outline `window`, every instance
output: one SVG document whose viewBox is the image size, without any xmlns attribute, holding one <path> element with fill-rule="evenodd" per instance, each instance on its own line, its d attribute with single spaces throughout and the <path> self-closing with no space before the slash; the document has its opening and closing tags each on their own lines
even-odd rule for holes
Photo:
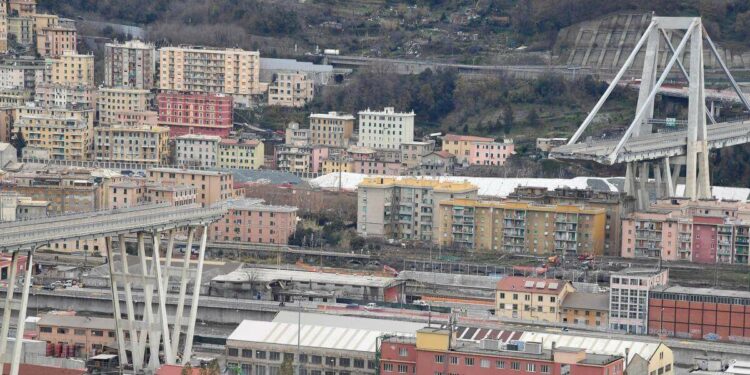
<svg viewBox="0 0 750 375">
<path fill-rule="evenodd" d="M 404 357 L 408 356 L 409 353 L 407 348 L 400 348 L 399 351 L 399 356 Z"/>
<path fill-rule="evenodd" d="M 383 370 L 386 372 L 393 372 L 393 364 L 389 363 L 384 363 L 383 366 Z"/>
<path fill-rule="evenodd" d="M 364 368 L 364 366 L 365 364 L 363 359 L 354 359 L 353 363 L 353 367 L 356 368 Z"/>
<path fill-rule="evenodd" d="M 435 355 L 435 363 L 444 363 L 445 358 L 444 355 Z"/>
<path fill-rule="evenodd" d="M 266 352 L 264 351 L 257 350 L 256 353 L 256 359 L 266 359 Z"/>
<path fill-rule="evenodd" d="M 75 335 L 81 336 L 85 335 L 85 330 L 83 329 L 75 329 L 74 332 Z"/>
<path fill-rule="evenodd" d="M 227 353 L 228 356 L 231 357 L 238 357 L 238 349 L 236 348 L 228 348 Z"/>
<path fill-rule="evenodd" d="M 242 349 L 242 357 L 247 358 L 252 358 L 252 350 L 248 349 Z"/>
<path fill-rule="evenodd" d="M 541 373 L 547 374 L 550 373 L 550 369 L 549 365 L 540 365 L 540 369 Z"/>
<path fill-rule="evenodd" d="M 496 368 L 499 369 L 505 369 L 505 361 L 501 361 L 499 360 L 497 361 L 496 362 Z"/>
<path fill-rule="evenodd" d="M 404 364 L 399 364 L 398 367 L 398 372 L 401 373 L 407 373 L 408 369 L 408 365 Z"/>
<path fill-rule="evenodd" d="M 339 358 L 339 366 L 342 367 L 349 367 L 351 366 L 351 362 L 350 358 Z"/>
<path fill-rule="evenodd" d="M 466 366 L 473 366 L 474 364 L 474 358 L 472 357 L 466 357 L 464 362 Z"/>
<path fill-rule="evenodd" d="M 308 361 L 308 355 L 306 354 L 300 354 L 298 358 L 300 363 L 307 363 Z"/>
<path fill-rule="evenodd" d="M 511 362 L 511 369 L 514 370 L 520 370 L 520 363 L 518 362 Z"/>
<path fill-rule="evenodd" d="M 281 359 L 281 353 L 279 352 L 275 352 L 271 351 L 273 352 L 269 352 L 269 359 L 273 361 L 280 361 Z"/>
<path fill-rule="evenodd" d="M 322 362 L 322 358 L 321 356 L 313 355 L 311 358 L 311 363 L 314 364 L 321 364 Z"/>
<path fill-rule="evenodd" d="M 64 328 L 57 328 L 57 334 L 66 334 L 67 332 L 68 331 Z"/>
<path fill-rule="evenodd" d="M 451 356 L 450 359 L 450 364 L 455 365 L 459 364 L 458 363 L 458 357 Z"/>
<path fill-rule="evenodd" d="M 52 328 L 50 327 L 40 327 L 40 332 L 46 333 L 50 333 L 52 332 Z"/>
<path fill-rule="evenodd" d="M 526 370 L 528 372 L 535 372 L 536 370 L 536 364 L 532 363 L 527 363 Z"/>
<path fill-rule="evenodd" d="M 334 357 L 326 357 L 325 360 L 325 364 L 328 366 L 336 366 L 336 358 Z"/>
<path fill-rule="evenodd" d="M 490 366 L 490 360 L 486 359 L 481 359 L 480 362 L 480 367 L 485 368 L 489 368 Z"/>
</svg>

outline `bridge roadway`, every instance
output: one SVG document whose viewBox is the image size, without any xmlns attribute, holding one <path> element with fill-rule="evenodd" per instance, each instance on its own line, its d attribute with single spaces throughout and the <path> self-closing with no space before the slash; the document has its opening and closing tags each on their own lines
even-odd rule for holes
<svg viewBox="0 0 750 375">
<path fill-rule="evenodd" d="M 551 151 L 550 157 L 557 159 L 591 160 L 604 164 L 651 160 L 669 157 L 681 156 L 687 154 L 687 133 L 685 129 L 673 132 L 655 133 L 636 138 L 631 138 L 613 161 L 608 158 L 612 153 L 620 139 L 584 141 L 576 144 L 559 146 Z M 708 145 L 709 149 L 717 149 L 741 144 L 750 143 L 750 121 L 719 123 L 707 126 Z"/>
<path fill-rule="evenodd" d="M 204 208 L 197 204 L 181 206 L 171 206 L 167 204 L 160 204 L 121 209 L 109 210 L 63 215 L 40 219 L 18 221 L 0 224 L 0 252 L 12 252 L 24 250 L 32 250 L 40 246 L 53 242 L 78 239 L 82 240 L 145 231 L 164 230 L 208 223 L 216 220 L 228 211 L 224 205 Z"/>
</svg>

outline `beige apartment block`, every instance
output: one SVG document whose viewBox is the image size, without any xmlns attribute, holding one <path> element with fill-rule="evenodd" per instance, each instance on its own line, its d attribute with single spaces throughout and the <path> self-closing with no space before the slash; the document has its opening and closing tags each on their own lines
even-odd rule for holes
<svg viewBox="0 0 750 375">
<path fill-rule="evenodd" d="M 60 57 L 52 60 L 50 82 L 55 83 L 69 85 L 94 85 L 94 55 L 79 54 L 73 51 L 65 51 Z"/>
<path fill-rule="evenodd" d="M 10 15 L 14 16 L 25 17 L 33 17 L 36 13 L 36 0 L 8 0 L 8 7 Z"/>
<path fill-rule="evenodd" d="M 29 106 L 19 108 L 13 131 L 22 133 L 27 143 L 27 149 L 36 151 L 50 159 L 61 160 L 88 160 L 93 138 L 93 110 L 87 109 L 72 109 Z"/>
<path fill-rule="evenodd" d="M 312 80 L 308 79 L 306 75 L 301 73 L 278 73 L 273 81 L 268 87 L 268 105 L 271 105 L 298 108 L 303 107 L 314 98 L 314 85 Z"/>
<path fill-rule="evenodd" d="M 63 108 L 74 107 L 83 107 L 93 109 L 96 102 L 97 93 L 95 87 L 86 85 L 66 85 L 50 83 L 37 83 L 35 87 L 34 100 L 36 103 L 42 106 Z"/>
<path fill-rule="evenodd" d="M 62 55 L 65 51 L 72 51 L 76 50 L 77 44 L 77 30 L 73 27 L 58 25 L 53 25 L 42 27 L 36 24 L 36 44 L 37 52 L 41 57 L 57 58 Z"/>
<path fill-rule="evenodd" d="M 219 153 L 219 144 L 221 137 L 217 136 L 194 134 L 187 134 L 175 138 L 175 162 L 177 165 L 192 166 L 216 167 Z"/>
<path fill-rule="evenodd" d="M 330 112 L 326 113 L 314 113 L 310 115 L 310 136 L 312 144 L 323 145 L 335 147 L 348 147 L 353 134 L 355 118 L 354 115 L 335 112 Z"/>
<path fill-rule="evenodd" d="M 149 164 L 163 164 L 169 161 L 169 129 L 165 127 L 142 125 L 131 126 L 115 125 L 103 125 L 95 128 L 94 153 L 96 161 L 110 161 L 129 162 Z"/>
<path fill-rule="evenodd" d="M 358 145 L 368 147 L 375 149 L 383 149 L 399 151 L 402 143 L 414 141 L 414 122 L 415 114 L 413 111 L 406 113 L 396 112 L 394 107 L 387 107 L 382 111 L 374 111 L 369 109 L 359 112 L 359 134 Z"/>
<path fill-rule="evenodd" d="M 570 282 L 561 280 L 513 276 L 509 276 L 498 281 L 496 296 L 496 316 L 504 318 L 513 318 L 527 320 L 550 322 L 560 322 L 562 302 L 568 294 L 576 291 Z"/>
<path fill-rule="evenodd" d="M 13 35 L 18 43 L 23 46 L 31 46 L 34 41 L 34 20 L 30 17 L 24 17 L 14 16 L 11 14 L 8 18 L 8 36 Z"/>
<path fill-rule="evenodd" d="M 4 6 L 0 6 L 0 53 L 4 53 L 8 51 L 8 19 L 7 8 Z"/>
<path fill-rule="evenodd" d="M 99 88 L 98 99 L 99 123 L 103 125 L 109 125 L 118 123 L 118 118 L 120 114 L 124 114 L 136 112 L 148 112 L 151 95 L 150 90 L 129 88 L 118 87 L 116 88 Z"/>
<path fill-rule="evenodd" d="M 159 90 L 185 91 L 203 93 L 222 93 L 234 96 L 236 101 L 262 92 L 259 80 L 260 66 L 260 56 L 258 51 L 247 51 L 235 48 L 219 49 L 200 47 L 179 46 L 181 47 L 164 47 L 159 50 L 160 67 L 159 74 Z"/>
<path fill-rule="evenodd" d="M 133 40 L 123 43 L 109 43 L 105 44 L 104 60 L 104 85 L 110 87 L 128 87 L 138 89 L 151 89 L 155 87 L 156 64 L 156 53 L 154 45 L 137 40 Z"/>
<path fill-rule="evenodd" d="M 190 185 L 196 188 L 196 202 L 206 207 L 233 197 L 233 174 L 216 171 L 195 170 L 172 168 L 152 168 L 147 171 L 148 182 L 153 183 L 184 185 Z"/>
</svg>

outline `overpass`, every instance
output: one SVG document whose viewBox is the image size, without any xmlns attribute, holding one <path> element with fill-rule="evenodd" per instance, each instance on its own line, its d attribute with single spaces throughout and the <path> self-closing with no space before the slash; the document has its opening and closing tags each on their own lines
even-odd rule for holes
<svg viewBox="0 0 750 375">
<path fill-rule="evenodd" d="M 0 252 L 12 254 L 8 290 L 15 290 L 19 256 L 27 252 L 26 267 L 21 288 L 20 301 L 16 300 L 15 293 L 6 293 L 0 332 L 0 361 L 7 361 L 7 338 L 13 309 L 17 308 L 16 338 L 10 359 L 10 375 L 18 375 L 34 255 L 35 249 L 53 242 L 89 240 L 104 237 L 110 272 L 110 293 L 116 326 L 116 335 L 121 365 L 130 367 L 135 372 L 153 373 L 160 365 L 159 355 L 162 350 L 167 364 L 176 364 L 183 323 L 188 325 L 181 357 L 190 359 L 199 297 L 199 288 L 193 288 L 189 316 L 184 317 L 188 278 L 192 278 L 199 286 L 205 253 L 208 225 L 225 214 L 228 210 L 222 205 L 203 208 L 195 204 L 176 207 L 165 204 L 63 215 L 33 220 L 19 221 L 0 224 Z M 179 268 L 171 266 L 176 232 L 187 232 L 187 240 L 190 247 L 197 232 L 201 233 L 198 259 L 195 269 L 190 268 L 190 251 L 185 252 L 185 260 Z M 140 274 L 130 273 L 127 260 L 125 235 L 136 233 Z M 168 284 L 172 276 L 181 282 L 173 317 L 169 315 L 166 305 Z M 133 288 L 137 284 L 144 292 L 145 311 L 138 320 L 133 305 Z M 118 239 L 121 269 L 115 270 L 115 250 L 112 245 L 114 237 Z M 127 314 L 124 319 L 120 307 L 120 286 L 122 286 Z M 163 266 L 160 260 L 162 235 L 167 239 Z M 148 235 L 153 257 L 146 257 L 146 239 Z M 146 346 L 150 347 L 150 358 L 146 358 Z M 155 312 L 152 306 L 155 301 L 159 305 Z M 129 334 L 126 346 L 126 330 Z"/>
<path fill-rule="evenodd" d="M 602 96 L 566 145 L 555 148 L 550 152 L 550 157 L 558 159 L 589 160 L 608 165 L 626 163 L 625 193 L 636 198 L 639 209 L 644 210 L 650 202 L 646 184 L 653 174 L 657 186 L 656 193 L 657 198 L 675 196 L 677 183 L 682 168 L 685 167 L 685 195 L 694 200 L 711 197 L 710 177 L 708 156 L 711 150 L 750 142 L 748 138 L 750 122 L 716 122 L 712 112 L 706 109 L 706 93 L 704 81 L 704 39 L 719 63 L 736 94 L 736 98 L 750 111 L 750 103 L 728 70 L 711 39 L 706 32 L 700 18 L 682 17 L 654 17 L 627 59 Z M 588 136 L 579 141 L 612 92 L 619 84 L 641 50 L 645 46 L 644 61 L 635 116 L 623 134 L 614 140 Z M 674 67 L 688 80 L 688 118 L 684 128 L 664 133 L 654 133 L 653 125 L 660 120 L 654 118 L 654 101 Z M 663 67 L 658 56 L 662 41 L 673 55 Z M 673 46 L 668 35 L 672 33 L 683 35 L 678 46 Z M 682 62 L 683 56 L 689 52 L 687 69 Z"/>
</svg>

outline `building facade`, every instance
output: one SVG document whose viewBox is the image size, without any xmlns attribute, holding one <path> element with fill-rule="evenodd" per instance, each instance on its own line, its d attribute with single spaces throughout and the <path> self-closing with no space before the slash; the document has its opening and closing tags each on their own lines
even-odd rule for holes
<svg viewBox="0 0 750 375">
<path fill-rule="evenodd" d="M 498 317 L 550 322 L 561 322 L 562 303 L 566 296 L 575 290 L 570 282 L 553 279 L 546 279 L 509 276 L 500 280 L 497 284 L 495 313 Z"/>
<path fill-rule="evenodd" d="M 136 89 L 144 89 L 149 90 L 155 87 L 156 63 L 156 53 L 154 45 L 137 40 L 132 40 L 124 43 L 109 43 L 105 44 L 104 53 L 104 85 L 110 87 L 126 87 Z"/>
<path fill-rule="evenodd" d="M 101 161 L 130 162 L 148 164 L 166 164 L 170 159 L 169 142 L 169 129 L 165 127 L 144 125 L 131 126 L 115 125 L 101 125 L 95 128 L 94 151 L 94 160 Z"/>
<path fill-rule="evenodd" d="M 421 142 L 416 141 L 410 142 L 402 143 L 400 147 L 401 154 L 400 159 L 402 166 L 406 169 L 411 169 L 421 165 L 423 157 L 433 152 L 434 150 L 434 142 Z"/>
<path fill-rule="evenodd" d="M 119 87 L 115 88 L 103 87 L 98 90 L 98 96 L 97 101 L 99 116 L 99 124 L 104 125 L 118 124 L 118 114 L 122 113 L 139 112 L 144 112 L 150 110 L 151 94 L 149 90 Z"/>
<path fill-rule="evenodd" d="M 84 85 L 91 86 L 95 85 L 94 76 L 94 55 L 89 55 L 79 54 L 73 51 L 66 51 L 57 58 L 52 60 L 50 71 L 50 82 L 65 85 Z"/>
<path fill-rule="evenodd" d="M 334 147 L 348 147 L 353 135 L 355 118 L 349 114 L 334 112 L 326 113 L 314 113 L 310 115 L 310 141 L 312 144 L 329 146 Z"/>
<path fill-rule="evenodd" d="M 240 199 L 228 201 L 229 212 L 223 217 L 209 226 L 209 238 L 215 241 L 225 241 L 275 244 L 284 245 L 288 243 L 288 239 L 295 232 L 297 219 L 297 207 L 266 205 L 259 199 Z"/>
<path fill-rule="evenodd" d="M 219 152 L 219 144 L 221 138 L 216 136 L 193 134 L 186 134 L 175 138 L 175 163 L 178 165 L 191 166 L 214 167 L 218 166 Z"/>
<path fill-rule="evenodd" d="M 182 91 L 198 93 L 220 93 L 233 96 L 236 103 L 248 103 L 250 95 L 259 95 L 262 91 L 259 79 L 259 53 L 255 51 L 246 51 L 239 49 L 213 49 L 209 47 L 164 47 L 159 49 L 159 90 Z"/>
<path fill-rule="evenodd" d="M 26 106 L 18 109 L 17 118 L 14 123 L 14 133 L 22 133 L 27 145 L 23 152 L 34 152 L 35 155 L 44 156 L 49 159 L 60 160 L 88 160 L 92 149 L 93 139 L 93 110 L 89 109 L 81 110 L 61 108 L 48 108 L 33 106 Z"/>
<path fill-rule="evenodd" d="M 609 301 L 610 297 L 608 293 L 595 293 L 575 291 L 569 294 L 563 299 L 561 309 L 562 309 L 560 322 L 574 325 L 578 325 L 604 329 L 608 327 L 609 305 Z"/>
<path fill-rule="evenodd" d="M 94 355 L 102 352 L 105 346 L 109 346 L 116 342 L 115 335 L 115 324 L 114 319 L 108 318 L 85 317 L 73 315 L 55 314 L 44 314 L 37 323 L 37 339 L 56 345 L 63 344 L 67 347 L 73 347 L 75 356 L 82 357 Z"/>
<path fill-rule="evenodd" d="M 234 139 L 224 139 L 219 142 L 219 147 L 218 164 L 219 168 L 228 169 L 244 169 L 251 170 L 260 169 L 264 164 L 264 143 L 258 140 L 250 140 L 242 141 Z"/>
<path fill-rule="evenodd" d="M 20 89 L 33 91 L 36 84 L 44 82 L 48 65 L 50 65 L 45 60 L 21 57 L 19 58 L 4 58 L 0 64 L 0 89 Z"/>
<path fill-rule="evenodd" d="M 183 185 L 190 185 L 196 188 L 196 202 L 201 204 L 204 208 L 219 202 L 229 199 L 233 196 L 233 175 L 227 173 L 215 171 L 206 171 L 170 168 L 152 168 L 147 171 L 148 182 L 153 183 Z"/>
<path fill-rule="evenodd" d="M 287 72 L 283 72 L 275 75 L 274 79 L 268 86 L 268 105 L 299 108 L 303 107 L 314 98 L 314 85 L 312 80 L 308 79 L 306 75 L 301 73 Z"/>
<path fill-rule="evenodd" d="M 442 246 L 464 247 L 476 250 L 510 253 L 525 253 L 545 255 L 552 254 L 589 254 L 602 255 L 604 246 L 605 210 L 576 206 L 554 205 L 539 205 L 523 202 L 510 202 L 484 201 L 473 199 L 451 199 L 439 203 L 436 218 L 437 229 L 436 243 Z"/>
<path fill-rule="evenodd" d="M 233 97 L 220 94 L 213 94 L 164 92 L 157 95 L 157 102 L 159 117 L 158 121 L 160 125 L 169 127 L 171 136 L 174 137 L 186 134 L 192 134 L 215 135 L 224 138 L 228 137 L 233 125 Z"/>
<path fill-rule="evenodd" d="M 422 180 L 411 178 L 398 179 L 394 178 L 365 178 L 359 185 L 357 190 L 358 202 L 357 234 L 367 237 L 377 237 L 402 240 L 433 241 L 438 224 L 435 219 L 439 203 L 446 200 L 460 198 L 473 199 L 477 197 L 478 187 L 468 183 L 459 183 L 441 182 L 434 180 Z"/>
<path fill-rule="evenodd" d="M 508 157 L 514 154 L 515 147 L 512 140 L 506 140 L 502 142 L 497 142 L 492 138 L 463 135 L 448 134 L 443 137 L 443 144 L 442 149 L 456 156 L 458 162 L 464 165 L 479 165 L 500 166 L 504 165 Z"/>
<path fill-rule="evenodd" d="M 415 115 L 413 111 L 408 113 L 397 113 L 393 107 L 387 107 L 382 111 L 373 111 L 369 109 L 359 112 L 359 134 L 358 145 L 378 149 L 399 150 L 402 143 L 412 142 L 414 135 L 414 121 Z"/>
<path fill-rule="evenodd" d="M 81 107 L 90 109 L 94 109 L 96 102 L 97 92 L 95 88 L 91 86 L 77 85 L 76 86 L 46 83 L 39 83 L 35 85 L 34 94 L 34 101 L 39 105 L 43 107 L 57 107 L 61 108 L 72 107 Z"/>
<path fill-rule="evenodd" d="M 36 45 L 37 53 L 42 57 L 53 58 L 57 58 L 62 55 L 65 51 L 75 51 L 77 47 L 77 32 L 75 27 L 57 24 L 42 26 L 36 24 Z"/>
<path fill-rule="evenodd" d="M 610 275 L 610 306 L 609 323 L 612 330 L 634 334 L 648 334 L 649 295 L 652 289 L 669 283 L 669 270 L 653 270 L 633 268 L 629 268 Z"/>
</svg>

